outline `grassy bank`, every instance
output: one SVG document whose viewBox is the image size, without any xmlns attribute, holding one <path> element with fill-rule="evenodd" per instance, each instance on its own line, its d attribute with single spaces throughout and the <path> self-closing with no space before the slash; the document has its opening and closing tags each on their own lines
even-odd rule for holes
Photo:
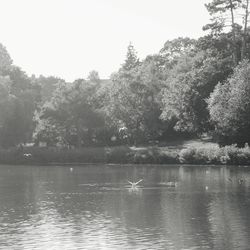
<svg viewBox="0 0 250 250">
<path fill-rule="evenodd" d="M 231 165 L 250 165 L 250 147 L 246 144 L 244 148 L 239 148 L 234 145 L 221 147 L 213 143 L 197 141 L 192 141 L 182 143 L 168 144 L 159 146 L 137 147 L 120 146 L 112 147 L 92 147 L 77 149 L 55 148 L 56 147 L 46 148 L 33 147 L 18 149 L 0 149 L 0 163 L 9 164 L 51 164 L 56 163 L 61 164 L 70 163 L 68 164 L 87 163 L 103 163 L 107 164 L 111 163 L 116 164 L 208 164 Z"/>
<path fill-rule="evenodd" d="M 139 148 L 124 146 L 117 146 L 115 147 L 100 147 L 86 148 L 76 149 L 54 148 L 42 148 L 36 147 L 24 148 L 23 150 L 11 149 L 6 150 L 2 149 L 0 151 L 0 163 L 9 164 L 40 164 L 63 163 L 97 163 L 138 164 L 142 164 L 146 163 L 151 164 L 165 164 L 178 163 L 178 156 L 176 152 L 163 151 L 158 147 L 153 147 Z"/>
</svg>

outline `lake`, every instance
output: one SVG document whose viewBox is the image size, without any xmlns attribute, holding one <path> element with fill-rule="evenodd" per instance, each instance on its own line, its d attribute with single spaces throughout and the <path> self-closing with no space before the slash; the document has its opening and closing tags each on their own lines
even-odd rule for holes
<svg viewBox="0 0 250 250">
<path fill-rule="evenodd" d="M 59 166 L 12 166 L 0 165 L 0 249 L 22 249 L 43 250 L 58 249 L 73 250 L 77 249 L 92 250 L 121 250 L 131 249 L 135 250 L 182 249 L 241 249 L 245 250 L 250 249 L 250 168 L 211 167 L 203 166 L 122 166 L 110 165 Z M 136 181 L 143 179 L 136 188 L 131 188 L 128 181 Z M 177 183 L 172 185 L 168 182 Z"/>
</svg>

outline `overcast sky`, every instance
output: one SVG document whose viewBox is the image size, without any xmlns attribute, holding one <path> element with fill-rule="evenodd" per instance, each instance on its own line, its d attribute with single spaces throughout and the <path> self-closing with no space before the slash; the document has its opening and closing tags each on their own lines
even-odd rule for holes
<svg viewBox="0 0 250 250">
<path fill-rule="evenodd" d="M 98 71 L 102 78 L 108 78 L 112 72 L 116 71 L 124 61 L 128 44 L 132 42 L 138 52 L 138 57 L 143 58 L 149 54 L 157 53 L 168 39 L 187 36 L 197 38 L 203 35 L 202 27 L 210 20 L 204 4 L 207 0 L 0 0 L 1 11 L 0 18 L 0 42 L 6 47 L 14 62 L 29 74 L 34 74 L 38 76 L 42 74 L 46 76 L 51 75 L 61 77 L 69 81 L 79 78 L 86 78 L 89 72 L 94 69 Z"/>
</svg>

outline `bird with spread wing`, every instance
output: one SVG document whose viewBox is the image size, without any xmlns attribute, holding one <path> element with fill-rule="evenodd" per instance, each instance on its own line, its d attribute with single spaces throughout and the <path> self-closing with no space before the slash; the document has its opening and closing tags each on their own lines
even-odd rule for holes
<svg viewBox="0 0 250 250">
<path fill-rule="evenodd" d="M 142 179 L 136 182 L 131 182 L 129 181 L 127 182 L 131 184 L 131 188 L 137 188 L 137 185 L 142 181 L 144 180 Z"/>
</svg>

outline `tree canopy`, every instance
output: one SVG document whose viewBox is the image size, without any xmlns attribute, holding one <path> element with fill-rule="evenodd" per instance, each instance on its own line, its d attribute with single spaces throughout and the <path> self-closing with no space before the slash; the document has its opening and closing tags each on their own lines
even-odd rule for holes
<svg viewBox="0 0 250 250">
<path fill-rule="evenodd" d="M 55 76 L 29 76 L 19 67 L 13 64 L 11 57 L 5 47 L 0 43 L 0 147 L 7 147 L 15 146 L 30 141 L 45 142 L 49 145 L 59 145 L 80 147 L 90 145 L 131 144 L 148 143 L 152 141 L 164 140 L 176 136 L 199 136 L 205 133 L 214 134 L 221 143 L 239 143 L 250 142 L 248 114 L 250 93 L 249 88 L 250 30 L 248 26 L 249 12 L 249 0 L 211 0 L 206 6 L 212 21 L 203 28 L 209 32 L 197 39 L 186 37 L 179 37 L 165 42 L 159 52 L 142 59 L 138 58 L 136 50 L 133 45 L 129 43 L 124 61 L 118 70 L 111 75 L 109 79 L 101 79 L 98 72 L 94 70 L 89 73 L 87 79 L 77 79 L 71 83 Z"/>
<path fill-rule="evenodd" d="M 222 143 L 237 143 L 241 145 L 245 143 L 250 141 L 250 119 L 249 115 L 250 109 L 250 63 L 247 61 L 242 61 L 235 69 L 233 75 L 229 78 L 223 83 L 218 84 L 208 100 L 209 105 L 210 117 L 214 124 L 216 133 Z"/>
</svg>

